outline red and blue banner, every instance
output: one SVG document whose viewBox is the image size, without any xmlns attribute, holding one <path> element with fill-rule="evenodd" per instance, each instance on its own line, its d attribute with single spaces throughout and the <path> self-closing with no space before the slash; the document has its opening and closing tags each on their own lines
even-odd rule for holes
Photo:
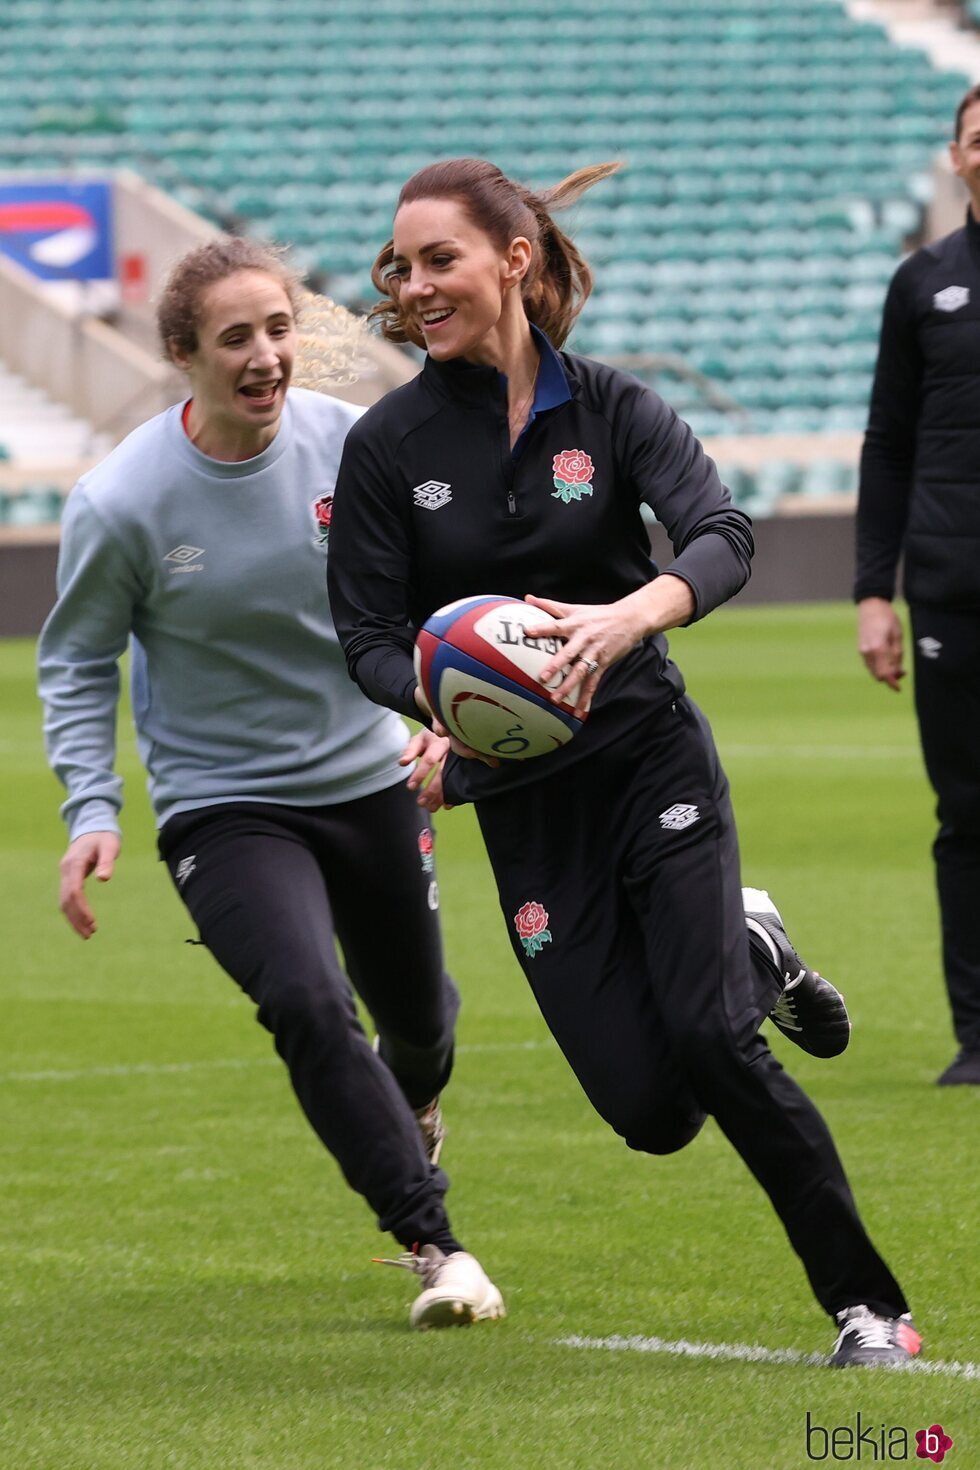
<svg viewBox="0 0 980 1470">
<path fill-rule="evenodd" d="M 112 243 L 111 186 L 108 181 L 92 182 L 0 180 L 0 251 L 44 281 L 107 281 L 115 275 Z"/>
</svg>

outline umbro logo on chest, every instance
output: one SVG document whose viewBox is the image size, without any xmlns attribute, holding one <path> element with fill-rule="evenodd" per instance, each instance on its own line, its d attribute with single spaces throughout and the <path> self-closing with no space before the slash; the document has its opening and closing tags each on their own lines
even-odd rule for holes
<svg viewBox="0 0 980 1470">
<path fill-rule="evenodd" d="M 427 510 L 436 511 L 452 500 L 452 491 L 449 483 L 435 480 L 428 480 L 421 484 L 413 487 L 412 494 L 415 506 Z"/>
<path fill-rule="evenodd" d="M 204 570 L 204 563 L 199 559 L 205 556 L 205 549 L 183 543 L 174 548 L 163 557 L 163 561 L 171 564 L 168 569 L 171 574 L 200 572 Z"/>
<path fill-rule="evenodd" d="M 970 303 L 970 287 L 955 285 L 951 285 L 933 294 L 933 305 L 935 309 L 948 313 L 955 312 Z"/>
</svg>

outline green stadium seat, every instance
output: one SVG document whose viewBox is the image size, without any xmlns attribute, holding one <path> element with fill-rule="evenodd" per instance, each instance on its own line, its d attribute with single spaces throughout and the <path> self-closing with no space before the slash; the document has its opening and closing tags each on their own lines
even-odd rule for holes
<svg viewBox="0 0 980 1470">
<path fill-rule="evenodd" d="M 60 491 L 44 487 L 29 487 L 22 491 L 14 492 L 0 492 L 0 525 L 25 527 L 55 524 L 60 520 L 64 499 Z"/>
<path fill-rule="evenodd" d="M 579 164 L 620 157 L 629 165 L 568 215 L 570 227 L 596 269 L 596 288 L 575 338 L 603 355 L 642 351 L 683 355 L 750 405 L 755 427 L 852 425 L 865 411 L 884 290 L 922 216 L 933 155 L 945 145 L 950 115 L 969 78 L 935 70 L 922 52 L 894 45 L 882 25 L 854 19 L 843 5 L 812 0 L 617 0 L 605 9 L 585 0 L 517 6 L 516 0 L 433 0 L 425 19 L 448 37 L 453 63 L 432 86 L 430 44 L 420 33 L 418 0 L 291 0 L 279 8 L 232 0 L 158 0 L 135 31 L 130 0 L 59 0 L 54 26 L 50 0 L 13 0 L 4 13 L 0 68 L 0 168 L 59 170 L 125 162 L 207 217 L 294 244 L 301 261 L 329 275 L 341 300 L 369 293 L 368 266 L 388 232 L 398 187 L 407 175 L 435 156 L 482 153 L 533 185 L 550 184 Z M 733 422 L 677 389 L 693 425 Z M 765 504 L 780 474 L 741 489 Z"/>
</svg>

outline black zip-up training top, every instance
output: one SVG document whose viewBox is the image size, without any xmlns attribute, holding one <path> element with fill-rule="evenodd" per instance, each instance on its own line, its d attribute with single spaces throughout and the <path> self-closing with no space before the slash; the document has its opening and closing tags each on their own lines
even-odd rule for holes
<svg viewBox="0 0 980 1470">
<path fill-rule="evenodd" d="M 885 301 L 878 358 L 862 457 L 857 524 L 856 599 L 894 596 L 898 558 L 904 553 L 904 591 L 909 602 L 980 611 L 980 225 L 970 211 L 965 227 L 915 252 L 896 270 Z"/>
<path fill-rule="evenodd" d="M 639 504 L 651 506 L 677 553 L 668 570 L 691 585 L 698 619 L 736 593 L 748 579 L 753 548 L 750 519 L 738 510 L 692 432 L 661 399 L 632 376 L 585 358 L 557 352 L 535 331 L 542 360 L 531 421 L 512 452 L 509 440 L 506 379 L 493 368 L 427 358 L 420 375 L 370 408 L 348 433 L 338 477 L 331 525 L 328 582 L 333 615 L 352 676 L 372 700 L 418 719 L 412 655 L 416 631 L 438 607 L 462 597 L 488 593 L 522 598 L 528 593 L 571 602 L 610 603 L 640 588 L 657 574 Z M 575 739 L 545 758 L 490 767 L 451 756 L 445 774 L 446 799 L 458 803 L 524 784 L 578 761 L 676 699 L 685 687 L 662 634 L 648 639 L 603 675 L 588 721 Z M 528 609 L 530 624 L 543 615 Z"/>
</svg>

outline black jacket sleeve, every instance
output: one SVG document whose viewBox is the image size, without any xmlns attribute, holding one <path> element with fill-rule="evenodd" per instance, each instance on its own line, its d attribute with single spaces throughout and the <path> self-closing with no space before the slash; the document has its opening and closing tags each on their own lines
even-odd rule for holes
<svg viewBox="0 0 980 1470">
<path fill-rule="evenodd" d="M 917 263 L 915 256 L 900 267 L 890 284 L 884 307 L 877 362 L 871 396 L 868 425 L 862 451 L 857 516 L 855 601 L 874 596 L 890 599 L 894 596 L 896 573 L 906 527 L 921 403 L 922 361 L 914 314 L 914 288 Z"/>
<path fill-rule="evenodd" d="M 618 453 L 627 477 L 666 530 L 676 558 L 660 570 L 682 578 L 691 588 L 695 598 L 694 622 L 737 593 L 749 579 L 754 548 L 750 517 L 734 507 L 714 464 L 688 426 L 655 394 L 637 382 L 632 390 L 620 396 L 614 429 Z"/>
<path fill-rule="evenodd" d="M 332 613 L 351 676 L 370 700 L 416 720 L 423 719 L 414 698 L 416 683 L 413 660 L 415 631 L 409 614 L 409 582 L 411 574 L 411 530 L 395 492 L 395 478 L 385 461 L 384 434 L 364 434 L 362 418 L 348 434 L 339 469 L 330 528 L 327 580 Z"/>
</svg>

